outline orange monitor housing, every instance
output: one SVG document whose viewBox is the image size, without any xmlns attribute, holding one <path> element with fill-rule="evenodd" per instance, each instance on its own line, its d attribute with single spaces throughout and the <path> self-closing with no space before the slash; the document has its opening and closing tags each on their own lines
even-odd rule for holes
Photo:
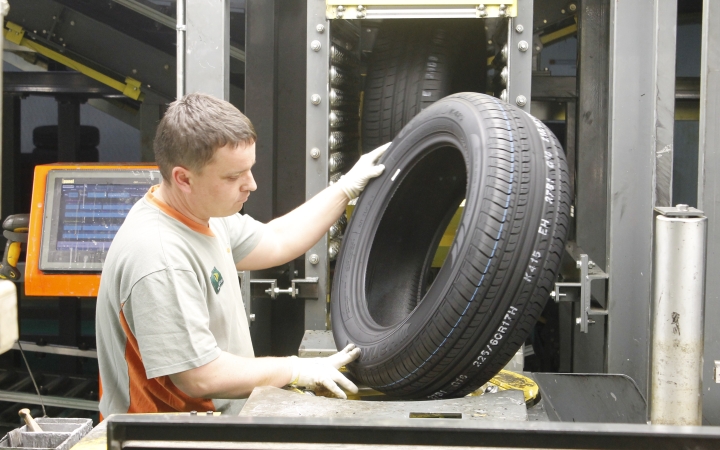
<svg viewBox="0 0 720 450">
<path fill-rule="evenodd" d="M 47 274 L 39 270 L 40 252 L 46 191 L 46 184 L 48 173 L 52 170 L 64 169 L 75 170 L 150 170 L 157 169 L 156 164 L 129 163 L 125 164 L 89 163 L 55 163 L 57 164 L 40 165 L 35 168 L 33 187 L 25 271 L 25 296 L 50 296 L 93 297 L 97 296 L 100 279 L 100 274 Z"/>
</svg>

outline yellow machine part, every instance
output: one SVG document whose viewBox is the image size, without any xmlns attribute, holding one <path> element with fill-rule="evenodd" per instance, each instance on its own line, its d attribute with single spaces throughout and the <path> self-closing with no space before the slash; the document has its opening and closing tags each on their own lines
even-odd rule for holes
<svg viewBox="0 0 720 450">
<path fill-rule="evenodd" d="M 443 234 L 443 235 L 433 258 L 432 267 L 435 268 L 440 268 L 444 262 L 446 258 L 460 222 L 464 208 L 465 202 L 463 201 L 454 215 Z M 350 204 L 346 208 L 346 214 L 349 221 L 355 206 L 356 205 Z"/>
<path fill-rule="evenodd" d="M 130 77 L 126 77 L 124 82 L 119 81 L 72 59 L 41 44 L 25 37 L 25 31 L 22 26 L 11 22 L 7 22 L 4 35 L 7 40 L 14 43 L 34 50 L 38 53 L 62 64 L 102 83 L 122 93 L 126 96 L 135 100 L 142 101 L 144 96 L 141 91 L 141 82 Z"/>
<path fill-rule="evenodd" d="M 493 377 L 487 384 L 468 396 L 478 396 L 483 394 L 489 385 L 497 386 L 499 390 L 519 390 L 523 391 L 524 397 L 526 404 L 531 405 L 535 403 L 538 399 L 539 389 L 537 383 L 530 378 L 515 372 L 505 370 L 501 370 L 498 374 Z"/>
</svg>

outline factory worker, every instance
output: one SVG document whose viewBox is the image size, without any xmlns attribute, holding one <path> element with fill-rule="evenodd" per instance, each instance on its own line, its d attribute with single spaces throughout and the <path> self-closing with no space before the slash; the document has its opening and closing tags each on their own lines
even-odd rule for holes
<svg viewBox="0 0 720 450">
<path fill-rule="evenodd" d="M 164 181 L 134 205 L 112 243 L 105 261 L 97 301 L 96 332 L 99 365 L 103 391 L 100 407 L 102 415 L 118 413 L 190 411 L 220 411 L 227 414 L 237 414 L 254 387 L 295 385 L 309 388 L 324 387 L 338 397 L 347 398 L 344 391 L 357 392 L 357 387 L 337 370 L 357 358 L 361 352 L 351 344 L 335 355 L 324 358 L 271 357 L 255 358 L 236 271 L 265 269 L 287 263 L 308 251 L 341 215 L 349 200 L 358 196 L 370 179 L 382 173 L 384 166 L 376 164 L 387 145 L 363 156 L 345 176 L 293 211 L 266 224 L 237 213 L 257 186 L 251 171 L 255 161 L 255 133 L 250 120 L 231 104 L 208 95 L 192 93 L 171 104 L 158 127 L 154 143 L 155 157 Z"/>
</svg>

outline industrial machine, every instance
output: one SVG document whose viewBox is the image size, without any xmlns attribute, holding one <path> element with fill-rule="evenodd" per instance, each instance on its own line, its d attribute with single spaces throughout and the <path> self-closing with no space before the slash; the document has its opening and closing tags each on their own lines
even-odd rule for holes
<svg viewBox="0 0 720 450">
<path fill-rule="evenodd" d="M 31 214 L 10 216 L 4 222 L 5 236 L 8 240 L 0 274 L 8 280 L 19 281 L 23 298 L 37 298 L 58 297 L 60 302 L 71 302 L 76 299 L 96 297 L 103 261 L 113 237 L 133 204 L 144 196 L 150 186 L 161 182 L 159 173 L 155 165 L 52 164 L 38 166 L 35 172 Z M 98 380 L 96 376 L 42 374 L 40 378 L 42 399 L 35 393 L 31 374 L 24 375 L 7 367 L 0 372 L 0 400 L 10 402 L 6 408 L 9 415 L 19 404 L 48 405 L 52 414 L 71 414 L 76 418 L 98 410 Z M 96 352 L 92 349 L 25 341 L 12 345 L 17 350 L 21 348 L 27 352 L 96 358 Z M 17 261 L 22 249 L 26 255 L 21 274 Z"/>
<path fill-rule="evenodd" d="M 127 97 L 120 102 L 135 109 L 144 144 L 141 158 L 152 160 L 151 137 L 163 103 L 184 92 L 203 91 L 234 101 L 252 119 L 258 131 L 256 178 L 260 186 L 245 211 L 263 222 L 283 214 L 332 183 L 364 149 L 363 141 L 369 134 L 365 111 L 368 67 L 377 42 L 392 48 L 382 36 L 383 24 L 406 20 L 426 21 L 463 20 L 484 23 L 484 40 L 476 49 L 486 63 L 483 90 L 540 118 L 557 134 L 568 158 L 574 201 L 571 210 L 570 243 L 564 251 L 562 275 L 554 285 L 550 310 L 526 347 L 527 357 L 552 361 L 553 370 L 568 373 L 622 374 L 633 379 L 641 399 L 651 399 L 656 372 L 651 367 L 653 324 L 667 318 L 669 334 L 689 328 L 682 320 L 693 316 L 706 335 L 694 346 L 694 360 L 702 353 L 702 389 L 703 418 L 706 424 L 719 425 L 718 329 L 714 322 L 719 308 L 717 278 L 709 275 L 700 287 L 671 294 L 678 298 L 693 292 L 691 304 L 704 297 L 705 315 L 658 309 L 651 302 L 662 281 L 679 287 L 681 270 L 654 260 L 655 235 L 665 236 L 676 222 L 699 223 L 707 217 L 707 258 L 696 252 L 692 259 L 706 264 L 695 272 L 715 273 L 718 265 L 716 183 L 718 159 L 713 143 L 718 141 L 716 101 L 718 56 L 720 10 L 715 2 L 564 0 L 417 2 L 373 0 L 361 3 L 337 0 L 218 2 L 212 5 L 186 0 L 169 6 L 134 0 L 113 0 L 119 23 L 131 13 L 150 24 L 141 33 L 124 24 L 132 39 L 109 25 L 109 7 L 64 0 L 36 0 L 35 11 L 29 0 L 8 15 L 17 46 L 26 40 L 86 64 L 77 70 L 89 68 L 123 83 L 111 89 Z M 296 442 L 383 444 L 394 435 L 407 444 L 471 445 L 481 436 L 487 445 L 585 446 L 638 448 L 683 445 L 711 446 L 717 438 L 714 428 L 690 429 L 685 434 L 669 429 L 560 424 L 534 427 L 540 440 L 523 440 L 529 424 L 499 426 L 448 425 L 449 417 L 415 424 L 346 423 L 312 419 L 298 425 L 298 420 L 197 417 L 168 419 L 163 426 L 148 418 L 119 418 L 109 429 L 111 443 L 121 444 L 133 439 L 196 438 L 235 440 L 276 438 L 294 426 Z M 259 354 L 285 354 L 299 350 L 313 356 L 330 349 L 328 312 L 334 263 L 345 225 L 345 217 L 308 254 L 283 268 L 241 275 L 252 336 Z M 27 288 L 44 295 L 94 295 L 92 291 L 59 279 L 57 263 L 76 271 L 96 262 L 88 251 L 72 261 L 40 252 L 43 243 L 31 210 L 28 250 L 38 262 L 26 265 Z M 86 36 L 112 35 L 129 54 L 145 54 L 136 65 L 132 58 L 93 57 Z M 691 52 L 677 30 L 684 26 L 696 27 L 699 48 Z M 697 76 L 675 78 L 685 70 L 697 52 Z M 554 54 L 553 43 L 566 40 L 578 48 Z M 3 196 L 12 191 L 12 174 L 3 173 Z M 71 275 L 91 288 L 97 275 Z M 18 115 L 8 110 L 3 122 L 18 126 Z M 557 77 L 566 60 L 577 69 Z M 162 41 L 143 51 L 142 38 Z M 661 247 L 664 257 L 684 260 L 665 247 Z M 3 206 L 3 216 L 25 212 Z M 356 430 L 342 439 L 334 431 Z M 435 93 L 427 90 L 428 103 Z"/>
</svg>

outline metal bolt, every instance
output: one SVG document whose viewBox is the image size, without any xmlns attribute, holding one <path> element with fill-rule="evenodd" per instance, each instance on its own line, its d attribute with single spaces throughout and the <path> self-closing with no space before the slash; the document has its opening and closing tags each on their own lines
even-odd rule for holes
<svg viewBox="0 0 720 450">
<path fill-rule="evenodd" d="M 314 265 L 318 264 L 320 260 L 318 255 L 316 254 L 311 254 L 309 257 L 309 262 Z"/>
<path fill-rule="evenodd" d="M 362 5 L 357 5 L 357 6 L 356 10 L 360 12 L 365 11 L 365 7 Z"/>
<path fill-rule="evenodd" d="M 507 66 L 504 66 L 500 74 L 500 76 L 504 84 L 507 85 L 508 78 L 509 74 Z"/>
<path fill-rule="evenodd" d="M 313 40 L 310 45 L 310 47 L 313 51 L 318 52 L 319 52 L 322 46 L 319 40 Z"/>
<path fill-rule="evenodd" d="M 529 49 L 529 45 L 527 41 L 526 41 L 523 40 L 518 43 L 518 48 L 521 52 L 525 52 Z"/>
<path fill-rule="evenodd" d="M 588 268 L 593 268 L 595 267 L 595 263 L 594 262 L 590 260 L 589 262 L 588 260 Z"/>
<path fill-rule="evenodd" d="M 195 410 L 191 411 L 190 410 L 190 415 L 194 415 L 193 416 L 197 415 L 197 411 L 193 411 Z"/>
<path fill-rule="evenodd" d="M 506 16 L 507 12 L 507 7 L 505 4 L 501 4 L 499 7 L 498 17 L 502 17 Z"/>
<path fill-rule="evenodd" d="M 336 12 L 336 16 L 337 18 L 341 18 L 344 16 L 344 12 L 345 10 L 344 6 L 341 5 L 337 7 Z"/>
<path fill-rule="evenodd" d="M 525 106 L 527 103 L 527 99 L 525 96 L 521 95 L 520 95 L 516 97 L 516 104 L 521 107 Z"/>
<path fill-rule="evenodd" d="M 576 324 L 581 324 L 581 318 L 576 318 Z"/>
<path fill-rule="evenodd" d="M 316 94 L 313 94 L 311 97 L 311 103 L 314 105 L 318 105 L 321 103 L 321 99 L 320 95 Z"/>
<path fill-rule="evenodd" d="M 573 12 L 576 11 L 577 7 L 575 3 L 570 3 L 568 6 L 569 10 Z"/>
<path fill-rule="evenodd" d="M 679 204 L 675 207 L 680 211 L 689 211 L 689 205 L 685 204 Z"/>
<path fill-rule="evenodd" d="M 482 18 L 487 17 L 488 13 L 487 14 L 486 8 L 484 4 L 480 5 L 479 5 L 476 7 L 477 11 L 477 15 Z"/>
<path fill-rule="evenodd" d="M 310 152 L 310 156 L 314 159 L 318 159 L 320 156 L 320 150 L 317 148 L 312 148 Z"/>
<path fill-rule="evenodd" d="M 581 261 L 576 261 L 576 268 L 579 269 L 583 266 L 582 265 Z"/>
<path fill-rule="evenodd" d="M 256 315 L 254 314 L 250 314 L 249 316 L 249 320 L 252 322 L 254 322 L 256 319 Z"/>
<path fill-rule="evenodd" d="M 317 32 L 322 34 L 325 30 L 325 26 L 322 24 L 317 24 L 315 29 L 316 29 Z"/>
<path fill-rule="evenodd" d="M 565 9 L 561 9 L 561 14 L 566 14 L 566 10 Z"/>
<path fill-rule="evenodd" d="M 516 32 L 518 33 L 522 33 L 524 30 L 524 28 L 522 24 L 518 24 L 515 28 Z"/>
<path fill-rule="evenodd" d="M 555 297 L 556 299 L 556 293 L 557 292 L 553 291 L 550 293 L 550 297 L 554 299 Z"/>
<path fill-rule="evenodd" d="M 507 102 L 508 98 L 508 96 L 507 89 L 503 89 L 500 95 L 500 99 L 505 102 Z"/>
<path fill-rule="evenodd" d="M 508 47 L 507 43 L 502 47 L 501 52 L 501 56 L 503 61 L 507 61 L 508 53 Z"/>
<path fill-rule="evenodd" d="M 207 410 L 206 415 L 211 416 L 213 415 L 213 411 L 208 411 Z"/>
</svg>

